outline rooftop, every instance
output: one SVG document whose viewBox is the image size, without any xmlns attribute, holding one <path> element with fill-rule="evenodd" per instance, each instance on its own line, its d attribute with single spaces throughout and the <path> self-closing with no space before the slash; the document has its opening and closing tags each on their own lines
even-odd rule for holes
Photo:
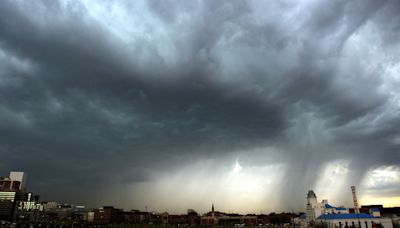
<svg viewBox="0 0 400 228">
<path fill-rule="evenodd" d="M 369 219 L 369 218 L 373 219 L 374 217 L 368 214 L 362 213 L 358 214 L 325 214 L 318 217 L 317 219 L 322 220 L 340 219 Z"/>
</svg>

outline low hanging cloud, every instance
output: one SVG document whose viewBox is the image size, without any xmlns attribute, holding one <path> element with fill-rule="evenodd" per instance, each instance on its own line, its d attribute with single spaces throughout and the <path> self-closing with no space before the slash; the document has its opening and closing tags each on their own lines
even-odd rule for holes
<svg viewBox="0 0 400 228">
<path fill-rule="evenodd" d="M 96 206 L 111 204 L 122 207 L 183 212 L 188 206 L 205 212 L 213 201 L 220 209 L 243 212 L 304 209 L 305 195 L 309 188 L 315 188 L 317 195 L 332 199 L 336 204 L 350 205 L 350 184 L 359 186 L 363 197 L 391 197 L 400 196 L 398 178 L 386 183 L 386 177 L 378 170 L 387 169 L 397 173 L 400 165 L 400 95 L 397 88 L 400 84 L 399 3 L 395 1 L 293 1 L 273 2 L 251 1 L 137 1 L 130 3 L 119 1 L 60 1 L 1 1 L 0 6 L 0 153 L 3 158 L 0 169 L 4 176 L 10 170 L 22 170 L 29 173 L 29 188 L 41 194 L 42 198 Z M 371 174 L 383 179 L 372 184 L 367 181 Z M 331 181 L 335 176 L 342 181 L 336 185 Z"/>
</svg>

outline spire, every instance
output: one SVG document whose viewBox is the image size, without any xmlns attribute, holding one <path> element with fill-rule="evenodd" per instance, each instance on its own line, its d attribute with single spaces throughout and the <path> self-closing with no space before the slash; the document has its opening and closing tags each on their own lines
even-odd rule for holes
<svg viewBox="0 0 400 228">
<path fill-rule="evenodd" d="M 212 202 L 212 211 L 214 214 L 214 204 Z"/>
</svg>

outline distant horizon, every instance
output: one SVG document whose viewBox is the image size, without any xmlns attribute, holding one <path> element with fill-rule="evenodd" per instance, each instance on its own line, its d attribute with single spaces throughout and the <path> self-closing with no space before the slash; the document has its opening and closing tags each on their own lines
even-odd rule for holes
<svg viewBox="0 0 400 228">
<path fill-rule="evenodd" d="M 327 199 L 335 205 L 352 206 L 351 186 L 356 186 L 360 204 L 369 204 L 377 202 L 389 206 L 400 205 L 400 1 L 321 1 L 287 0 L 278 1 L 148 0 L 127 1 L 87 0 L 22 1 L 2 0 L 0 6 L 0 174 L 7 174 L 10 170 L 21 169 L 28 173 L 28 188 L 46 199 L 57 199 L 63 202 L 79 202 L 90 206 L 117 205 L 121 208 L 152 208 L 156 210 L 183 211 L 194 206 L 200 211 L 206 211 L 212 201 L 221 210 L 242 212 L 304 210 L 307 191 L 312 187 L 320 200 Z"/>
<path fill-rule="evenodd" d="M 281 211 L 274 211 L 254 210 L 254 212 L 248 211 L 250 212 L 241 211 L 237 211 L 233 209 L 225 210 L 217 210 L 216 208 L 216 211 L 227 213 L 236 213 L 245 215 L 246 214 L 269 214 L 274 213 L 278 214 L 283 213 L 295 213 L 293 214 L 305 213 L 305 209 L 301 210 L 294 210 L 290 209 Z M 196 207 L 190 207 L 192 208 L 188 208 L 185 210 L 175 210 L 171 209 L 167 210 L 151 210 L 151 208 L 147 210 L 147 212 L 163 213 L 166 212 L 174 214 L 187 214 L 188 209 L 192 209 L 195 211 L 200 214 L 204 214 L 209 212 L 212 210 L 201 210 L 194 208 Z M 144 212 L 146 212 L 145 208 L 138 208 L 134 207 L 130 208 L 119 207 L 118 205 L 111 205 L 107 204 L 99 206 L 90 206 L 90 207 L 79 203 L 75 204 L 66 202 L 58 202 L 59 203 L 63 203 L 70 204 L 76 206 L 85 206 L 86 208 L 95 209 L 107 206 L 111 206 L 118 209 L 122 209 L 126 211 L 137 210 Z M 380 204 L 366 204 L 361 206 L 380 205 L 384 206 L 382 207 L 389 208 L 400 207 L 400 206 L 387 206 Z M 56 202 L 58 201 L 43 201 L 46 202 Z M 343 205 L 336 205 L 339 206 L 345 206 Z"/>
<path fill-rule="evenodd" d="M 172 208 L 170 208 L 171 211 L 177 211 L 174 213 L 183 214 L 187 213 L 187 210 L 191 209 L 195 210 L 198 214 L 203 214 L 207 213 L 211 211 L 211 206 L 214 205 L 216 211 L 227 213 L 251 214 L 261 214 L 266 213 L 264 214 L 277 213 L 294 213 L 298 214 L 300 213 L 304 213 L 306 208 L 306 195 L 305 193 L 304 202 L 304 206 L 303 210 L 298 210 L 290 209 L 278 211 L 274 211 L 266 209 L 265 211 L 258 209 L 253 209 L 254 212 L 249 211 L 247 212 L 240 211 L 240 209 L 236 211 L 232 209 L 226 208 L 223 210 L 218 210 L 216 203 L 211 203 L 209 210 L 206 209 L 202 211 L 197 210 L 196 207 L 190 207 L 185 210 L 175 210 Z M 118 205 L 108 204 L 104 204 L 100 206 L 88 206 L 83 204 L 67 202 L 60 202 L 56 200 L 40 200 L 46 202 L 55 202 L 63 204 L 69 204 L 77 206 L 84 206 L 88 208 L 99 208 L 109 206 L 111 206 L 115 208 L 119 208 L 128 211 L 135 210 L 161 213 L 168 212 L 169 209 L 164 210 L 153 210 L 146 204 L 143 209 L 139 208 L 119 207 Z M 360 203 L 360 209 L 362 206 L 381 205 L 386 208 L 396 207 L 400 207 L 400 205 L 391 204 L 388 206 L 379 202 L 366 204 L 362 199 L 359 203 Z M 335 204 L 335 206 L 340 207 L 345 207 L 350 209 L 354 209 L 354 205 L 348 205 L 353 202 L 348 202 L 346 207 L 346 204 Z M 323 200 L 327 200 L 330 205 L 334 204 L 326 198 L 319 198 L 317 192 L 316 193 L 317 197 L 320 203 Z M 36 195 L 38 193 L 32 192 Z M 23 172 L 22 170 L 17 172 Z M 308 189 L 309 191 L 314 189 Z M 372 201 L 366 201 L 369 202 L 374 202 Z M 99 203 L 95 205 L 100 205 Z"/>
</svg>

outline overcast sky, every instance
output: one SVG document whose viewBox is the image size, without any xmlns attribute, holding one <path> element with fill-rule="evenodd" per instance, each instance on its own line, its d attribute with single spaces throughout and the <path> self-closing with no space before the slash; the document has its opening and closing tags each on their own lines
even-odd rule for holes
<svg viewBox="0 0 400 228">
<path fill-rule="evenodd" d="M 361 203 L 400 206 L 400 1 L 351 0 L 320 1 L 313 0 L 255 1 L 177 1 L 169 0 L 127 1 L 37 1 L 5 0 L 0 2 L 0 172 L 5 177 L 11 169 L 28 172 L 28 189 L 41 195 L 41 199 L 87 205 L 91 207 L 110 205 L 123 208 L 182 213 L 189 207 L 205 213 L 214 202 L 216 210 L 241 212 L 304 211 L 307 191 L 313 188 L 320 200 L 324 198 L 337 205 L 351 206 L 351 185 L 356 185 Z"/>
</svg>

